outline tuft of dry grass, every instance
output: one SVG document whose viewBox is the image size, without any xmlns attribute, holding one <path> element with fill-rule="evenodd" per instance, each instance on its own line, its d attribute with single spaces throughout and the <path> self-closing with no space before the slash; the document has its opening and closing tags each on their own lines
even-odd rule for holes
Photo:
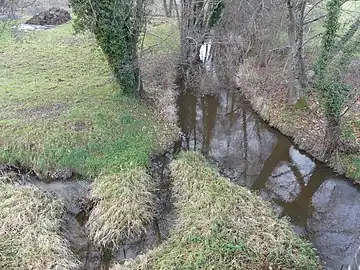
<svg viewBox="0 0 360 270">
<path fill-rule="evenodd" d="M 3 180 L 7 181 L 13 177 L 4 175 L 0 181 L 0 269 L 24 269 L 45 270 L 50 269 L 67 270 L 80 269 L 80 264 L 75 255 L 70 249 L 68 243 L 60 232 L 62 226 L 61 221 L 61 217 L 64 212 L 64 205 L 58 200 L 51 195 L 31 185 L 23 185 L 11 184 L 1 181 Z"/>
<path fill-rule="evenodd" d="M 132 169 L 124 169 L 117 173 L 100 175 L 93 183 L 92 195 L 99 200 L 96 206 L 92 211 L 88 221 L 89 235 L 98 246 L 116 248 L 124 239 L 139 236 L 146 230 L 146 226 L 151 222 L 154 215 L 155 208 L 153 195 L 155 185 L 151 178 L 146 172 L 144 168 L 139 167 Z"/>
<path fill-rule="evenodd" d="M 132 269 L 238 269 L 319 269 L 318 262 L 315 251 L 308 242 L 302 239 L 294 233 L 289 222 L 285 219 L 277 219 L 269 204 L 243 187 L 234 184 L 223 178 L 213 169 L 209 167 L 204 157 L 194 152 L 183 152 L 171 166 L 176 199 L 176 207 L 179 213 L 179 222 L 166 243 L 137 260 L 124 265 L 115 265 L 112 270 Z"/>
</svg>

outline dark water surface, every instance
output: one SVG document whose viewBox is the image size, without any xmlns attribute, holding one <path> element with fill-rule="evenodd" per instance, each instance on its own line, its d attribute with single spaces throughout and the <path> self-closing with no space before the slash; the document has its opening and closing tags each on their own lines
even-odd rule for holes
<svg viewBox="0 0 360 270">
<path fill-rule="evenodd" d="M 358 188 L 345 178 L 337 175 L 323 165 L 296 148 L 289 139 L 281 134 L 259 118 L 243 99 L 238 90 L 234 89 L 226 89 L 210 90 L 211 94 L 195 94 L 187 92 L 180 95 L 178 99 L 178 107 L 179 123 L 183 133 L 183 139 L 176 144 L 177 150 L 183 149 L 196 150 L 201 152 L 217 165 L 223 175 L 231 179 L 231 181 L 259 192 L 264 199 L 273 202 L 275 209 L 279 216 L 288 216 L 291 220 L 295 231 L 301 235 L 310 239 L 318 251 L 323 264 L 328 269 L 348 269 L 348 265 L 353 264 L 349 269 L 355 269 L 356 252 L 360 244 L 360 193 Z"/>
</svg>

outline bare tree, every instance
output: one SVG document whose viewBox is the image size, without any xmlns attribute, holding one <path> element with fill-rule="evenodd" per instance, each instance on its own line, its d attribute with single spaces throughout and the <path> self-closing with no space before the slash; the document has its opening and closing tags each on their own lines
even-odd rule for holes
<svg viewBox="0 0 360 270">
<path fill-rule="evenodd" d="M 0 15 L 3 14 L 4 14 L 10 17 L 10 18 L 14 18 L 16 17 L 16 13 L 30 7 L 34 5 L 38 0 L 0 0 Z"/>
<path fill-rule="evenodd" d="M 182 0 L 180 7 L 180 25 L 181 33 L 182 63 L 189 65 L 199 60 L 199 51 L 201 46 L 205 41 L 210 30 L 214 26 L 221 15 L 219 12 L 223 3 L 223 0 Z"/>
<path fill-rule="evenodd" d="M 173 12 L 174 2 L 176 0 L 163 0 L 163 6 L 164 12 L 166 17 L 171 17 Z"/>
<path fill-rule="evenodd" d="M 293 82 L 291 87 L 289 89 L 289 93 L 288 97 L 291 104 L 295 104 L 299 99 L 303 98 L 303 92 L 307 85 L 305 72 L 305 68 L 303 56 L 304 22 L 305 9 L 306 5 L 306 1 L 302 0 L 299 1 L 295 0 L 287 0 L 287 6 L 289 14 L 289 23 L 288 34 L 290 50 L 291 66 Z"/>
</svg>

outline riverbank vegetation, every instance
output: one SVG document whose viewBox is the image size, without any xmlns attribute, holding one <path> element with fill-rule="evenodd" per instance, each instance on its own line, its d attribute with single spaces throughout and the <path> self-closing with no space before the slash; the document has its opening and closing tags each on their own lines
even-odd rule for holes
<svg viewBox="0 0 360 270">
<path fill-rule="evenodd" d="M 63 225 L 62 219 L 65 212 L 64 204 L 53 195 L 45 192 L 34 186 L 13 184 L 16 180 L 12 174 L 5 174 L 0 176 L 0 265 L 1 269 L 65 269 L 72 270 L 79 269 L 80 263 L 77 259 L 76 255 L 70 249 L 69 244 L 62 235 Z"/>
<path fill-rule="evenodd" d="M 184 152 L 171 164 L 171 168 L 175 197 L 175 206 L 178 213 L 178 223 L 171 233 L 169 239 L 158 248 L 134 262 L 129 262 L 123 266 L 114 266 L 114 269 L 229 269 L 319 269 L 315 253 L 310 244 L 298 237 L 293 231 L 287 220 L 283 219 L 278 219 L 272 211 L 271 206 L 245 188 L 238 186 L 219 176 L 215 169 L 211 168 L 203 156 L 195 152 Z"/>
<path fill-rule="evenodd" d="M 144 169 L 140 167 L 132 169 L 118 169 L 111 175 L 108 173 L 99 176 L 94 182 L 92 191 L 95 198 L 99 198 L 99 202 L 95 208 L 91 213 L 88 221 L 89 235 L 94 242 L 104 247 L 110 247 L 115 251 L 124 239 L 140 237 L 146 230 L 146 226 L 152 223 L 156 209 L 154 197 L 156 186 L 154 182 Z"/>
<path fill-rule="evenodd" d="M 250 101 L 255 110 L 267 121 L 286 135 L 292 137 L 299 146 L 318 159 L 326 163 L 340 173 L 344 173 L 351 178 L 360 180 L 360 141 L 358 123 L 360 107 L 359 98 L 358 71 L 359 65 L 358 42 L 359 14 L 360 8 L 356 1 L 335 1 L 287 1 L 287 6 L 273 5 L 272 12 L 267 13 L 268 24 L 266 29 L 274 35 L 261 39 L 261 45 L 267 49 L 262 53 L 248 54 L 236 73 L 237 83 L 240 89 Z M 286 15 L 290 14 L 288 23 Z M 283 23 L 274 24 L 278 20 Z M 258 25 L 264 25 L 260 20 Z M 287 39 L 285 33 L 289 33 Z"/>
<path fill-rule="evenodd" d="M 128 238 L 141 238 L 155 218 L 156 212 L 155 196 L 159 189 L 158 183 L 148 174 L 151 157 L 168 149 L 179 136 L 174 117 L 168 116 L 175 111 L 175 96 L 173 83 L 176 75 L 188 83 L 212 64 L 222 64 L 223 80 L 236 77 L 239 87 L 262 117 L 288 135 L 311 154 L 356 179 L 360 177 L 359 146 L 359 109 L 357 86 L 351 79 L 351 72 L 357 56 L 353 42 L 360 24 L 358 19 L 349 24 L 341 19 L 342 0 L 333 0 L 307 7 L 307 1 L 244 1 L 240 6 L 237 0 L 195 1 L 188 5 L 164 1 L 167 18 L 151 18 L 146 1 L 93 1 L 71 0 L 77 35 L 73 35 L 73 24 L 67 24 L 43 31 L 27 32 L 4 26 L 0 40 L 0 61 L 4 67 L 0 71 L 0 163 L 20 164 L 44 179 L 69 180 L 68 172 L 92 180 L 92 205 L 86 225 L 90 239 L 97 248 L 115 252 Z M 209 167 L 201 155 L 191 152 L 181 153 L 171 166 L 175 203 L 178 219 L 168 239 L 160 246 L 133 261 L 115 265 L 115 269 L 260 269 L 319 269 L 314 249 L 293 232 L 287 220 L 277 218 L 268 204 L 246 189 L 232 184 Z M 3 267 L 45 269 L 53 268 L 55 259 L 65 269 L 77 269 L 77 258 L 69 249 L 60 230 L 61 215 L 66 211 L 59 199 L 39 189 L 2 182 L 0 188 L 2 224 L 11 234 L 1 233 L 0 256 L 5 258 Z M 209 50 L 202 59 L 199 53 L 204 43 Z M 305 32 L 316 34 L 304 42 Z M 307 29 L 309 23 L 316 23 L 317 29 Z M 312 15 L 305 20 L 306 15 L 318 12 L 319 18 Z M 17 207 L 23 219 L 18 222 Z M 13 252 L 26 255 L 14 258 Z M 318 10 L 318 6 L 326 10 L 325 15 Z M 16 235 L 12 228 L 19 229 L 21 233 Z M 23 244 L 17 243 L 23 238 L 28 240 Z M 344 68 L 333 71 L 334 66 Z M 160 25 L 151 24 L 152 19 Z"/>
</svg>

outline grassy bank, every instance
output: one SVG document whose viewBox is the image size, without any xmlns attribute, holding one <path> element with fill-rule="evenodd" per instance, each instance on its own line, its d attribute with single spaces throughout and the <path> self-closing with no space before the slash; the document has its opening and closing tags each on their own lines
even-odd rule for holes
<svg viewBox="0 0 360 270">
<path fill-rule="evenodd" d="M 124 96 L 114 83 L 103 54 L 94 45 L 94 41 L 88 36 L 72 36 L 72 26 L 68 24 L 50 30 L 24 33 L 20 40 L 9 38 L 0 43 L 0 60 L 2 67 L 0 71 L 0 127 L 2 131 L 0 137 L 0 163 L 12 163 L 19 162 L 41 172 L 64 168 L 71 168 L 84 175 L 93 176 L 99 174 L 104 167 L 122 167 L 145 166 L 149 159 L 149 155 L 161 151 L 167 147 L 174 137 L 174 128 L 160 118 L 146 106 Z"/>
<path fill-rule="evenodd" d="M 178 137 L 178 129 L 174 124 L 167 121 L 151 107 L 123 95 L 121 89 L 115 84 L 104 55 L 97 47 L 92 37 L 88 35 L 73 35 L 71 23 L 47 30 L 30 32 L 12 32 L 9 27 L 3 28 L 0 43 L 0 163 L 20 164 L 33 169 L 39 174 L 44 176 L 63 169 L 70 169 L 90 179 L 96 178 L 92 185 L 92 194 L 97 203 L 87 224 L 90 230 L 90 235 L 97 245 L 118 244 L 121 239 L 141 233 L 146 225 L 152 218 L 153 209 L 152 194 L 155 188 L 146 172 L 151 156 L 164 151 Z M 3 242 L 0 257 L 17 247 L 16 242 Z M 6 196 L 16 199 L 18 191 L 7 187 Z M 36 192 L 28 193 L 29 200 L 36 200 Z M 8 216 L 10 210 L 0 209 L 0 215 Z M 23 224 L 31 228 L 33 222 Z M 41 231 L 34 231 L 34 238 L 37 233 L 41 236 Z M 19 247 L 21 252 L 28 252 L 23 247 Z M 61 254 L 56 248 L 54 252 Z M 29 214 L 34 209 L 28 209 Z"/>
<path fill-rule="evenodd" d="M 359 120 L 360 104 L 353 107 L 342 120 L 342 129 L 339 159 L 328 161 L 324 160 L 325 146 L 324 141 L 326 126 L 326 118 L 317 98 L 313 95 L 308 97 L 306 106 L 299 107 L 288 105 L 287 100 L 287 94 L 290 86 L 289 81 L 288 74 L 283 72 L 283 66 L 275 61 L 269 63 L 266 68 L 259 68 L 250 60 L 240 67 L 239 73 L 237 77 L 237 83 L 241 91 L 248 100 L 255 111 L 272 126 L 276 128 L 285 135 L 291 137 L 298 146 L 319 160 L 324 162 L 339 173 L 343 173 L 350 178 L 360 181 L 360 152 L 356 151 L 360 146 L 360 125 Z M 352 75 L 356 76 L 356 72 Z"/>
<path fill-rule="evenodd" d="M 36 187 L 13 185 L 12 180 L 10 175 L 0 176 L 0 269 L 32 269 L 36 270 L 49 269 L 62 269 L 66 270 L 79 269 L 80 263 L 70 249 L 68 242 L 61 236 L 62 224 L 62 217 L 65 211 L 64 205 L 53 196 L 48 194 Z"/>
<path fill-rule="evenodd" d="M 287 221 L 276 218 L 268 204 L 245 188 L 233 184 L 221 177 L 214 169 L 210 168 L 205 160 L 200 154 L 193 152 L 181 153 L 177 160 L 172 163 L 171 168 L 176 198 L 176 208 L 178 212 L 179 220 L 169 239 L 160 247 L 128 265 L 117 265 L 112 269 L 319 269 L 315 253 L 310 244 L 298 237 L 292 230 L 290 225 Z"/>
</svg>

